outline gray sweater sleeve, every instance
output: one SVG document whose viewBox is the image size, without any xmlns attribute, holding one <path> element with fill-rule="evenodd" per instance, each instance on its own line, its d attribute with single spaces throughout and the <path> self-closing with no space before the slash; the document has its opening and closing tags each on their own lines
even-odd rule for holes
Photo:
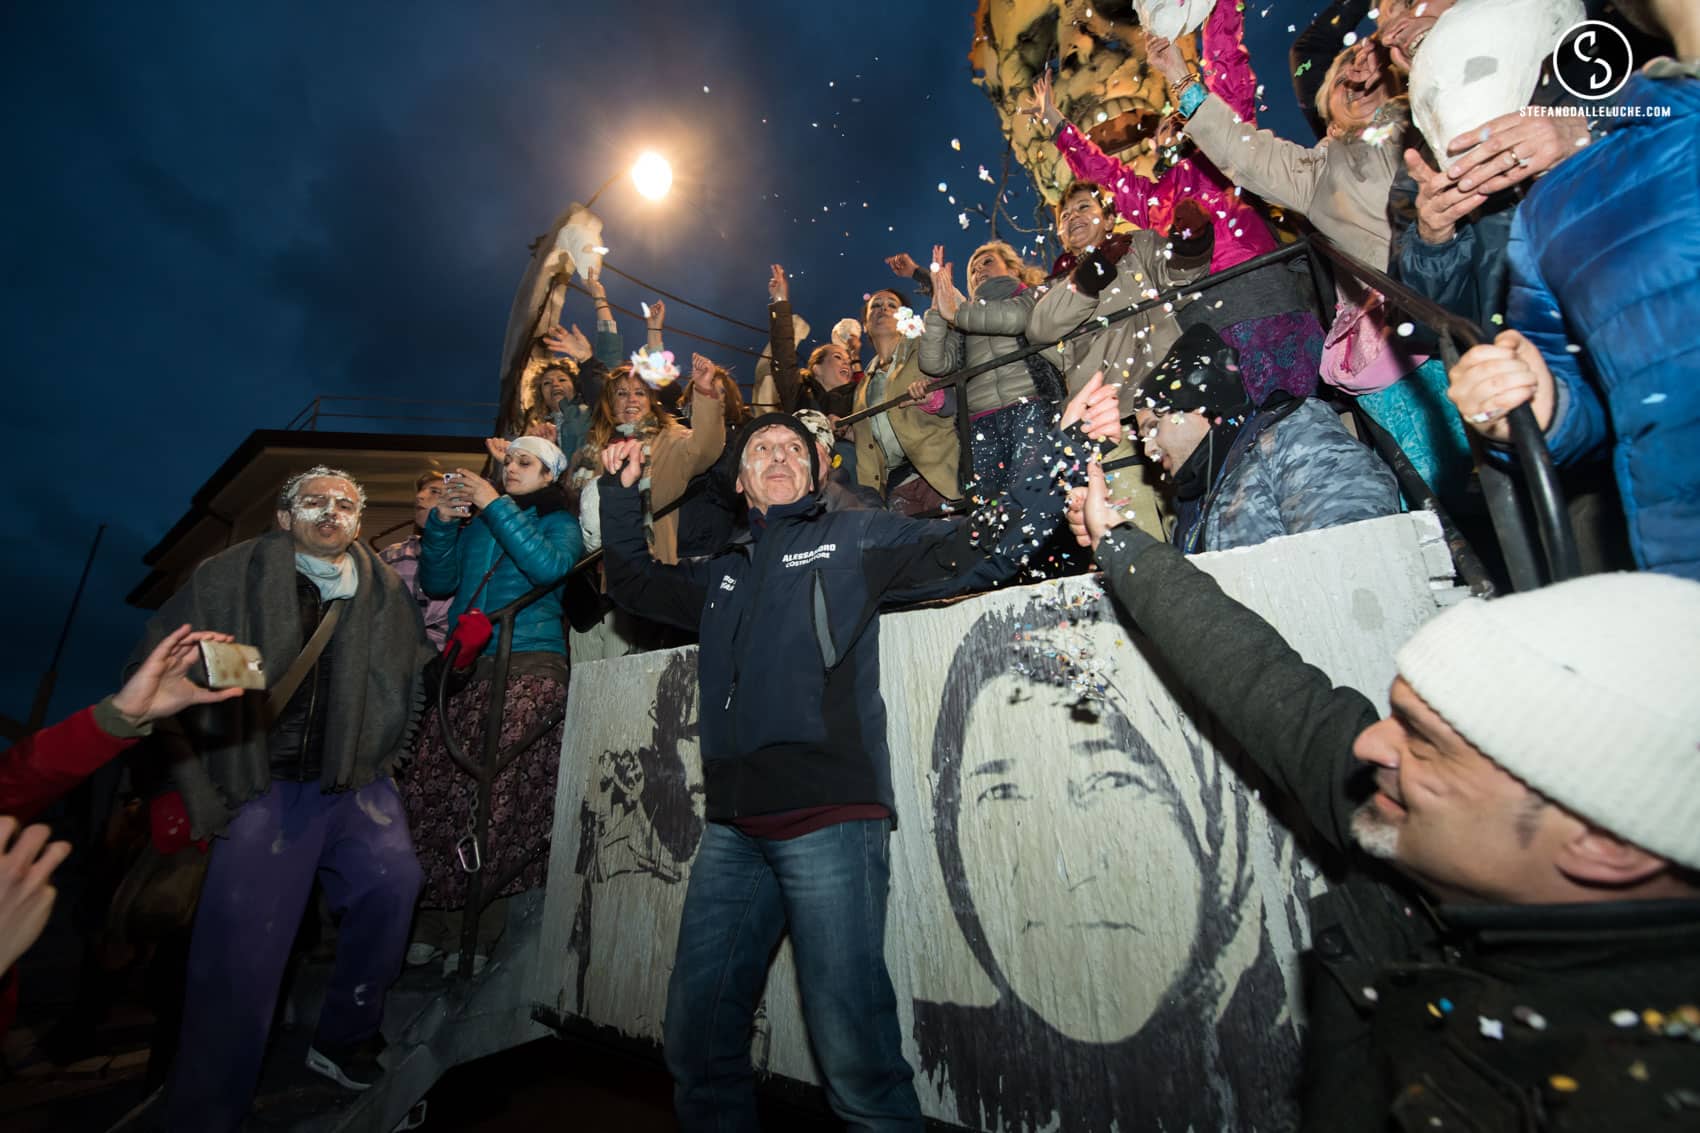
<svg viewBox="0 0 1700 1133">
<path fill-rule="evenodd" d="M 1335 687 L 1325 673 L 1304 661 L 1266 621 L 1222 592 L 1213 577 L 1194 567 L 1177 549 L 1125 524 L 1106 535 L 1095 553 L 1107 588 L 1185 688 L 1241 744 L 1250 758 L 1300 807 L 1321 838 L 1342 849 L 1350 847 L 1349 823 L 1358 798 L 1349 785 L 1359 767 L 1350 750 L 1357 735 L 1380 718 L 1375 706 L 1356 689 Z"/>
</svg>

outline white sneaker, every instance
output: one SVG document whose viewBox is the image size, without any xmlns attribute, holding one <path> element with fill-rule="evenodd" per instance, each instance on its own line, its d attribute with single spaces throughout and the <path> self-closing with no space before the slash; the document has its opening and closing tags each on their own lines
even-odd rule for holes
<svg viewBox="0 0 1700 1133">
<path fill-rule="evenodd" d="M 460 958 L 458 951 L 445 955 L 443 962 L 443 976 L 452 977 L 458 974 Z M 475 953 L 472 966 L 472 974 L 476 976 L 482 973 L 488 962 L 488 956 Z"/>
<path fill-rule="evenodd" d="M 405 956 L 405 964 L 410 967 L 424 966 L 433 962 L 443 955 L 442 950 L 431 944 L 420 942 L 414 942 L 408 946 Z"/>
</svg>

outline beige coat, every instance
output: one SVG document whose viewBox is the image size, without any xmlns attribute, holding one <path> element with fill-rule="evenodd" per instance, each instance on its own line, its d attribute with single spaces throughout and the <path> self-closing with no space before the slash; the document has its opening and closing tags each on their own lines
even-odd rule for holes
<svg viewBox="0 0 1700 1133">
<path fill-rule="evenodd" d="M 934 415 L 913 405 L 891 410 L 887 416 L 910 463 L 935 491 L 947 500 L 961 497 L 958 473 L 960 447 L 953 418 Z M 883 450 L 874 435 L 870 420 L 860 421 L 852 426 L 857 458 L 857 482 L 886 496 L 888 472 Z M 916 341 L 904 340 L 896 348 L 896 371 L 886 384 L 885 398 L 894 397 L 923 376 Z M 855 413 L 868 409 L 868 380 L 859 383 L 854 400 Z"/>
<path fill-rule="evenodd" d="M 1388 207 L 1389 189 L 1403 161 L 1402 129 L 1396 125 L 1393 136 L 1377 144 L 1358 138 L 1327 138 L 1314 147 L 1306 147 L 1237 121 L 1228 104 L 1212 93 L 1188 121 L 1187 132 L 1199 149 L 1234 183 L 1274 204 L 1304 215 L 1312 226 L 1350 255 L 1380 270 L 1387 269 L 1392 232 Z"/>
<path fill-rule="evenodd" d="M 711 467 L 725 448 L 724 411 L 719 399 L 692 393 L 692 429 L 674 425 L 659 430 L 650 443 L 650 504 L 657 511 L 682 495 L 692 478 Z M 586 552 L 599 550 L 602 545 L 597 477 L 601 475 L 600 461 L 590 467 L 581 467 L 572 475 L 580 493 L 580 525 Z M 655 522 L 651 550 L 656 560 L 670 564 L 677 563 L 677 511 Z"/>
<path fill-rule="evenodd" d="M 1164 256 L 1166 239 L 1148 230 L 1133 230 L 1129 249 L 1116 266 L 1117 276 L 1096 300 L 1076 290 L 1066 277 L 1053 281 L 1034 305 L 1026 334 L 1031 343 L 1054 343 L 1087 322 L 1140 304 L 1157 292 L 1195 282 L 1209 272 L 1209 253 L 1192 259 Z M 1137 389 L 1148 373 L 1160 362 L 1182 332 L 1172 313 L 1159 308 L 1110 324 L 1098 333 L 1089 333 L 1061 345 L 1067 394 L 1076 393 L 1100 369 L 1108 382 L 1121 382 L 1121 407 L 1124 417 L 1131 415 L 1137 403 Z"/>
<path fill-rule="evenodd" d="M 723 407 L 719 399 L 692 392 L 691 428 L 664 428 L 651 444 L 650 481 L 650 506 L 657 512 L 682 495 L 693 478 L 711 468 L 726 446 Z M 677 511 L 654 522 L 652 554 L 657 561 L 670 564 L 677 563 Z"/>
</svg>

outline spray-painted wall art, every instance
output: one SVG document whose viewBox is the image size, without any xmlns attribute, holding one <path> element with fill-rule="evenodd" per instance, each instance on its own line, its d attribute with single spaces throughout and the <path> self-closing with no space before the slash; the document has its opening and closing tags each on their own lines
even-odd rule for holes
<svg viewBox="0 0 1700 1133">
<path fill-rule="evenodd" d="M 1305 944 L 1304 902 L 1320 884 L 1232 745 L 1192 710 L 1092 578 L 1042 584 L 883 618 L 880 645 L 897 812 L 887 950 L 909 1056 L 927 1115 L 979 1130 L 1276 1130 L 1288 1125 L 1301 1033 L 1298 956 Z M 585 665 L 574 674 L 557 817 L 537 999 L 569 1014 L 659 1043 L 668 973 L 703 807 L 696 743 L 695 651 L 687 649 Z M 1448 569 L 1425 519 L 1403 516 L 1196 560 L 1330 674 L 1384 702 L 1394 647 L 1437 609 L 1430 578 Z M 753 1039 L 757 1069 L 815 1082 L 789 956 L 781 947 Z"/>
</svg>

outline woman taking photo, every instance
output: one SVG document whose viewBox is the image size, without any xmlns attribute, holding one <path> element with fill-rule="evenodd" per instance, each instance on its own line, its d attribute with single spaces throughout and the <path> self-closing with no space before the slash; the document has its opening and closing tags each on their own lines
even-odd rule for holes
<svg viewBox="0 0 1700 1133">
<path fill-rule="evenodd" d="M 476 782 L 457 768 L 449 754 L 444 728 L 450 728 L 464 754 L 480 759 L 499 633 L 484 646 L 468 685 L 450 699 L 443 713 L 429 707 L 417 755 L 400 781 L 425 882 L 409 963 L 422 965 L 448 953 L 445 968 L 458 962 L 460 918 L 454 914 L 465 906 L 467 872 L 477 868 L 494 877 L 524 861 L 530 864 L 497 895 L 501 899 L 545 883 L 561 732 L 559 725 L 536 737 L 492 785 L 489 844 L 480 862 L 469 840 L 476 814 Z M 468 609 L 497 610 L 542 585 L 562 581 L 582 553 L 581 534 L 557 480 L 568 462 L 558 447 L 543 438 L 526 436 L 508 443 L 501 490 L 465 468 L 445 475 L 445 492 L 425 525 L 417 577 L 427 595 L 454 598 L 449 613 L 451 633 Z M 566 663 L 560 592 L 557 587 L 516 614 L 501 731 L 504 751 L 565 705 Z M 506 903 L 499 899 L 487 908 L 479 929 L 478 965 L 501 933 Z"/>
</svg>

